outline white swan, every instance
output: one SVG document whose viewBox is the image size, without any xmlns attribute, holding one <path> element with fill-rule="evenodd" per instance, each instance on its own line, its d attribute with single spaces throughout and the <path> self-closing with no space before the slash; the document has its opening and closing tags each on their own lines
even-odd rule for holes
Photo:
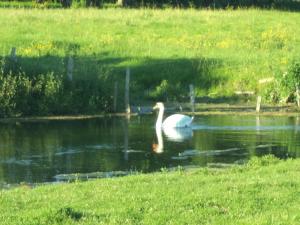
<svg viewBox="0 0 300 225">
<path fill-rule="evenodd" d="M 191 124 L 193 120 L 193 117 L 190 117 L 185 115 L 179 114 L 175 114 L 168 117 L 163 121 L 164 108 L 164 104 L 160 102 L 159 102 L 152 108 L 155 109 L 159 109 L 159 111 L 156 123 L 156 129 L 159 129 L 164 128 L 162 129 L 168 128 L 172 128 L 189 127 Z"/>
</svg>

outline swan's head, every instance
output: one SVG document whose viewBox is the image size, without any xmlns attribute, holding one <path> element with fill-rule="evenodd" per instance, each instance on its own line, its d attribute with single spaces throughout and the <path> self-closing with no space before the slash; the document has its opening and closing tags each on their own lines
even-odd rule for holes
<svg viewBox="0 0 300 225">
<path fill-rule="evenodd" d="M 157 102 L 155 106 L 154 105 L 153 110 L 159 109 L 163 109 L 164 108 L 164 104 L 161 102 Z"/>
</svg>

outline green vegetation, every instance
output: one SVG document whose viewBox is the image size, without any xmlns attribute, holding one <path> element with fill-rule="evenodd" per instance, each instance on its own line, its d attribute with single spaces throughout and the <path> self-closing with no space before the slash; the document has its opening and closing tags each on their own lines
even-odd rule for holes
<svg viewBox="0 0 300 225">
<path fill-rule="evenodd" d="M 49 1 L 45 1 L 42 3 L 38 3 L 38 1 L 12 1 L 0 0 L 0 8 L 37 8 L 41 9 L 48 8 L 61 8 L 61 4 L 56 2 Z"/>
<path fill-rule="evenodd" d="M 267 100 L 271 101 L 272 102 L 295 102 L 297 101 L 297 97 L 296 93 L 299 88 L 300 80 L 300 61 L 294 61 L 296 62 L 292 62 L 287 71 L 283 73 L 280 71 L 276 72 L 274 77 L 275 79 L 270 83 L 266 85 L 265 85 L 263 94 Z"/>
<path fill-rule="evenodd" d="M 176 172 L 165 172 L 143 175 L 137 175 L 121 178 L 96 180 L 92 181 L 40 186 L 32 189 L 26 186 L 13 189 L 0 191 L 0 224 L 10 225 L 27 224 L 127 224 L 273 224 L 299 224 L 300 218 L 299 212 L 300 200 L 299 160 L 280 161 L 273 157 L 268 156 L 261 159 L 254 158 L 245 166 L 234 167 L 229 169 L 198 169 L 190 171 L 185 171 L 179 168 Z"/>
<path fill-rule="evenodd" d="M 119 104 L 123 98 L 124 76 L 126 67 L 131 67 L 131 104 L 140 104 L 147 100 L 177 101 L 188 100 L 188 84 L 194 83 L 197 97 L 206 96 L 210 98 L 233 97 L 236 91 L 243 92 L 251 91 L 265 95 L 269 100 L 274 100 L 272 93 L 259 84 L 259 80 L 284 74 L 300 57 L 300 30 L 298 25 L 300 21 L 300 13 L 276 11 L 250 10 L 223 11 L 199 10 L 161 10 L 143 9 L 137 10 L 115 9 L 102 9 L 50 10 L 0 9 L 1 28 L 0 33 L 0 50 L 3 56 L 2 60 L 1 87 L 8 85 L 3 83 L 5 79 L 11 80 L 20 79 L 28 82 L 21 87 L 27 87 L 31 93 L 36 89 L 35 80 L 42 80 L 44 86 L 49 82 L 55 82 L 52 99 L 60 99 L 56 108 L 51 105 L 52 100 L 40 100 L 45 105 L 29 109 L 27 105 L 19 102 L 30 102 L 34 94 L 24 94 L 16 93 L 9 104 L 10 109 L 1 109 L 2 116 L 13 115 L 25 115 L 90 113 L 109 111 L 111 107 L 114 82 L 119 81 Z M 74 79 L 71 88 L 66 78 L 68 57 L 74 57 Z M 16 47 L 17 62 L 10 58 L 11 47 Z M 2 102 L 8 101 L 7 96 L 13 96 L 9 93 L 2 93 Z M 52 74 L 50 78 L 44 79 L 48 74 Z M 14 86 L 18 81 L 9 83 Z M 45 89 L 38 91 L 44 93 Z"/>
<path fill-rule="evenodd" d="M 109 111 L 111 106 L 107 102 L 110 97 L 107 91 L 106 93 L 107 87 L 97 79 L 92 78 L 87 81 L 81 80 L 70 81 L 60 76 L 56 76 L 52 73 L 44 75 L 42 74 L 34 76 L 30 78 L 22 73 L 16 76 L 11 74 L 4 75 L 0 73 L 0 115 L 3 117 L 8 116 L 45 115 L 68 114 L 72 114 L 87 113 L 103 111 Z"/>
</svg>

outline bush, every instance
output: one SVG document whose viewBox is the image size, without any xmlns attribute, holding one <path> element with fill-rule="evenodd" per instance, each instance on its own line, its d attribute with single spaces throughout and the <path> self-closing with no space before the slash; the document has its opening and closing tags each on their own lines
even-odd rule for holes
<svg viewBox="0 0 300 225">
<path fill-rule="evenodd" d="M 27 97 L 30 107 L 29 113 L 25 111 L 22 107 L 21 110 L 27 114 L 52 114 L 59 113 L 60 95 L 63 88 L 62 79 L 60 76 L 56 76 L 52 73 L 48 73 L 50 74 L 42 75 L 42 74 L 35 77 L 31 80 L 30 95 L 28 96 L 24 95 Z"/>
<path fill-rule="evenodd" d="M 266 99 L 271 102 L 283 102 L 285 103 L 290 102 L 294 102 L 296 98 L 295 94 L 297 89 L 300 85 L 300 61 L 293 61 L 286 72 L 281 72 L 281 71 L 276 73 L 274 82 L 269 85 L 268 86 L 263 94 Z"/>
<path fill-rule="evenodd" d="M 0 117 L 27 115 L 42 115 L 65 114 L 92 113 L 96 113 L 102 111 L 107 111 L 111 109 L 111 105 L 112 100 L 111 96 L 104 86 L 104 82 L 99 78 L 88 80 L 76 80 L 70 81 L 52 73 L 36 75 L 38 76 L 29 77 L 23 73 L 16 75 L 12 73 L 4 74 L 0 71 Z"/>
<path fill-rule="evenodd" d="M 0 78 L 0 115 L 2 116 L 6 116 L 10 115 L 14 112 L 16 108 L 16 104 L 15 100 L 17 89 L 17 81 L 16 77 L 15 77 L 10 74 L 7 76 L 3 76 L 1 73 Z"/>
<path fill-rule="evenodd" d="M 286 88 L 289 93 L 291 93 L 295 91 L 298 86 L 299 88 L 300 80 L 300 61 L 294 61 L 290 66 L 288 69 L 289 70 L 285 73 L 284 73 L 282 81 L 282 85 Z"/>
</svg>

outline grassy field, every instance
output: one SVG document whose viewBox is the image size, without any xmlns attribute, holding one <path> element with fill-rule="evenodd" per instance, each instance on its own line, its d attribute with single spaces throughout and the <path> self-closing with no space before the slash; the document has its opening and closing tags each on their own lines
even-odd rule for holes
<svg viewBox="0 0 300 225">
<path fill-rule="evenodd" d="M 61 4 L 59 3 L 50 3 L 46 2 L 43 4 L 39 4 L 35 2 L 37 1 L 5 1 L 1 0 L 0 3 L 0 8 L 26 8 L 30 9 L 35 8 L 39 8 L 43 9 L 48 8 L 62 8 Z"/>
<path fill-rule="evenodd" d="M 123 74 L 125 67 L 130 66 L 132 70 L 133 89 L 142 90 L 146 88 L 155 96 L 159 96 L 165 87 L 171 97 L 177 87 L 188 89 L 187 85 L 193 82 L 196 86 L 198 95 L 222 96 L 232 95 L 234 91 L 259 91 L 258 79 L 273 77 L 274 73 L 279 70 L 284 71 L 292 60 L 300 57 L 300 14 L 290 12 L 253 10 L 221 11 L 191 10 L 161 10 L 141 9 L 137 10 L 115 9 L 98 10 L 92 9 L 62 10 L 48 10 L 0 9 L 1 28 L 0 33 L 0 50 L 3 55 L 9 55 L 11 47 L 16 47 L 19 58 L 19 65 L 29 75 L 44 73 L 51 71 L 60 74 L 65 74 L 66 68 L 66 56 L 73 55 L 75 59 L 75 76 L 83 78 L 102 76 L 119 76 Z M 139 97 L 145 93 L 139 93 Z"/>
<path fill-rule="evenodd" d="M 207 96 L 211 99 L 235 100 L 235 92 L 250 92 L 268 97 L 273 89 L 260 84 L 259 79 L 268 79 L 285 72 L 292 62 L 300 59 L 300 14 L 296 12 L 252 9 L 246 10 L 226 10 L 164 9 L 67 9 L 0 9 L 0 52 L 2 56 L 0 73 L 7 74 L 11 71 L 15 74 L 22 73 L 20 77 L 0 76 L 0 116 L 29 115 L 54 115 L 98 113 L 104 111 L 111 111 L 114 82 L 118 80 L 119 109 L 123 108 L 125 69 L 131 67 L 131 101 L 132 105 L 143 104 L 147 101 L 188 101 L 189 84 L 194 84 L 197 97 Z M 70 55 L 74 60 L 74 83 L 66 82 L 67 64 Z M 10 59 L 11 47 L 16 47 L 17 60 Z"/>
<path fill-rule="evenodd" d="M 189 171 L 166 172 L 144 175 L 137 175 L 121 178 L 96 180 L 92 181 L 40 186 L 32 189 L 26 186 L 13 189 L 0 191 L 0 224 L 7 225 L 29 224 L 33 225 L 50 224 L 273 224 L 300 224 L 299 208 L 300 204 L 300 186 L 299 177 L 300 173 L 299 160 L 279 161 L 271 157 L 265 157 L 261 159 L 252 159 L 248 165 L 229 169 L 216 170 L 210 169 L 200 169 Z"/>
</svg>

